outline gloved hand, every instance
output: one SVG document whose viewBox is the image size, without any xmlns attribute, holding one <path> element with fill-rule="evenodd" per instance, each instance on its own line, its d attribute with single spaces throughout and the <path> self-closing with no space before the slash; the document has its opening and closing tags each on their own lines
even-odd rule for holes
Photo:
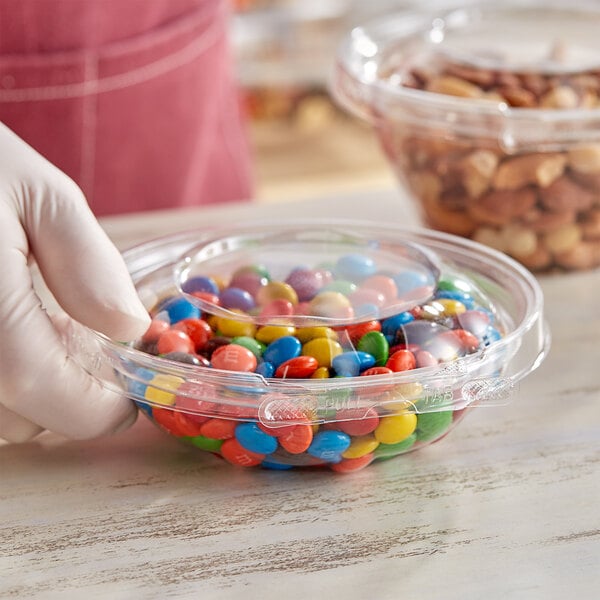
<svg viewBox="0 0 600 600">
<path fill-rule="evenodd" d="M 121 257 L 93 216 L 81 191 L 72 180 L 51 164 L 0 123 L 0 438 L 10 441 L 26 441 L 46 429 L 77 439 L 89 438 L 124 428 L 135 421 L 136 410 L 132 402 L 105 389 L 70 358 L 62 342 L 59 329 L 72 318 L 116 340 L 127 341 L 140 336 L 149 324 L 149 318 L 136 293 Z M 50 320 L 34 290 L 28 263 L 34 258 L 48 287 L 66 314 Z"/>
</svg>

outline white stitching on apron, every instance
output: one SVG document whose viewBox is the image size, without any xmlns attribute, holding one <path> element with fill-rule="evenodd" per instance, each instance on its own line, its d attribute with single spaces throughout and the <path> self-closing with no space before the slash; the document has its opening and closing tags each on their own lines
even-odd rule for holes
<svg viewBox="0 0 600 600">
<path fill-rule="evenodd" d="M 222 23 L 219 19 L 217 22 L 212 22 L 202 36 L 194 40 L 179 50 L 158 60 L 123 74 L 71 84 L 17 89 L 0 90 L 0 102 L 22 102 L 74 98 L 109 92 L 139 84 L 174 70 L 191 62 L 207 50 L 218 41 L 225 31 Z"/>
</svg>

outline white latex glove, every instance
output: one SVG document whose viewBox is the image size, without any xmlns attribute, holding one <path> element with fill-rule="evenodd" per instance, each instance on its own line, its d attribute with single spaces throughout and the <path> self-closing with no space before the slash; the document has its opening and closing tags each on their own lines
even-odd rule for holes
<svg viewBox="0 0 600 600">
<path fill-rule="evenodd" d="M 135 421 L 136 411 L 132 402 L 105 389 L 69 357 L 55 324 L 72 318 L 119 341 L 128 341 L 141 335 L 149 324 L 149 318 L 137 296 L 121 257 L 93 216 L 81 191 L 74 182 L 0 123 L 0 438 L 10 441 L 26 441 L 46 429 L 77 439 L 90 438 L 124 428 Z M 68 314 L 54 321 L 49 318 L 34 290 L 28 263 L 34 257 L 46 284 L 60 305 Z"/>
</svg>

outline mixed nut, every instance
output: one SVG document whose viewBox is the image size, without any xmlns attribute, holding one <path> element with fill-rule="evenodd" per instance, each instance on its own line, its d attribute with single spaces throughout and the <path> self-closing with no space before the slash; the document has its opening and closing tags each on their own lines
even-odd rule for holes
<svg viewBox="0 0 600 600">
<path fill-rule="evenodd" d="M 445 128 L 430 127 L 404 120 L 382 119 L 378 126 L 383 144 L 398 172 L 421 202 L 426 223 L 434 228 L 471 238 L 512 255 L 528 268 L 538 271 L 554 269 L 572 270 L 587 269 L 600 265 L 600 135 L 598 142 L 570 143 L 551 148 L 510 149 L 501 144 L 497 135 L 462 135 L 452 126 Z M 546 109 L 589 111 L 600 110 L 600 71 L 550 74 L 511 72 L 458 63 L 438 58 L 434 64 L 418 65 L 404 71 L 400 76 L 401 86 L 477 101 L 489 100 L 519 109 Z"/>
</svg>

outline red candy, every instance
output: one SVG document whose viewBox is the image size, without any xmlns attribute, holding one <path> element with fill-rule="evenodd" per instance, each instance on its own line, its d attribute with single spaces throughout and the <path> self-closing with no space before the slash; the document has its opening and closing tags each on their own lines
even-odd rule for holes
<svg viewBox="0 0 600 600">
<path fill-rule="evenodd" d="M 287 316 L 294 315 L 294 305 L 288 300 L 278 298 L 270 301 L 264 305 L 260 313 L 260 317 Z"/>
<path fill-rule="evenodd" d="M 373 275 L 362 282 L 361 287 L 366 288 L 374 289 L 383 294 L 386 303 L 392 303 L 396 298 L 398 292 L 396 284 L 392 278 L 384 275 Z"/>
<path fill-rule="evenodd" d="M 194 353 L 194 345 L 190 337 L 185 332 L 174 329 L 170 329 L 159 336 L 157 343 L 157 350 L 158 354 L 167 354 L 173 352 Z"/>
<path fill-rule="evenodd" d="M 181 321 L 174 325 L 172 329 L 183 331 L 188 335 L 194 344 L 196 352 L 201 351 L 206 345 L 209 339 L 213 337 L 213 333 L 209 324 L 205 320 L 194 318 L 189 318 Z"/>
<path fill-rule="evenodd" d="M 414 354 L 408 350 L 398 350 L 390 356 L 386 364 L 388 368 L 395 372 L 406 371 L 416 368 L 416 360 Z"/>
<path fill-rule="evenodd" d="M 429 352 L 424 350 L 420 350 L 415 353 L 416 364 L 418 368 L 436 366 L 438 363 L 437 359 Z"/>
<path fill-rule="evenodd" d="M 316 370 L 319 366 L 317 359 L 311 356 L 299 356 L 288 360 L 281 364 L 277 369 L 275 373 L 275 377 L 280 378 L 309 378 Z"/>
<path fill-rule="evenodd" d="M 454 334 L 460 341 L 464 350 L 469 353 L 475 352 L 479 347 L 480 343 L 477 337 L 470 332 L 463 329 L 457 329 L 453 331 Z"/>
<path fill-rule="evenodd" d="M 213 294 L 209 292 L 198 291 L 194 291 L 189 294 L 204 301 L 207 303 L 218 306 L 220 305 L 220 300 L 218 296 Z"/>
<path fill-rule="evenodd" d="M 353 436 L 359 436 L 366 435 L 376 429 L 379 423 L 379 416 L 377 412 L 374 408 L 369 408 L 365 409 L 351 409 L 339 410 L 336 415 L 336 419 L 338 419 L 337 428 L 347 434 Z"/>
<path fill-rule="evenodd" d="M 349 299 L 354 307 L 366 304 L 371 304 L 381 308 L 385 305 L 386 301 L 385 295 L 375 289 L 362 287 L 348 296 Z"/>
<path fill-rule="evenodd" d="M 341 329 L 342 332 L 345 331 L 349 337 L 352 343 L 355 344 L 367 333 L 374 331 L 381 331 L 381 325 L 380 321 L 376 320 L 369 321 L 346 327 Z"/>
<path fill-rule="evenodd" d="M 142 342 L 147 343 L 155 343 L 158 339 L 164 332 L 168 331 L 170 327 L 168 322 L 158 319 L 153 319 L 149 327 L 142 337 Z"/>
<path fill-rule="evenodd" d="M 211 361 L 214 368 L 242 372 L 252 372 L 256 369 L 257 363 L 256 357 L 251 351 L 246 348 L 236 344 L 227 344 L 216 349 L 211 356 Z"/>
<path fill-rule="evenodd" d="M 360 376 L 367 376 L 384 375 L 388 375 L 394 373 L 390 368 L 381 366 L 376 366 L 368 369 L 361 373 Z"/>
</svg>

